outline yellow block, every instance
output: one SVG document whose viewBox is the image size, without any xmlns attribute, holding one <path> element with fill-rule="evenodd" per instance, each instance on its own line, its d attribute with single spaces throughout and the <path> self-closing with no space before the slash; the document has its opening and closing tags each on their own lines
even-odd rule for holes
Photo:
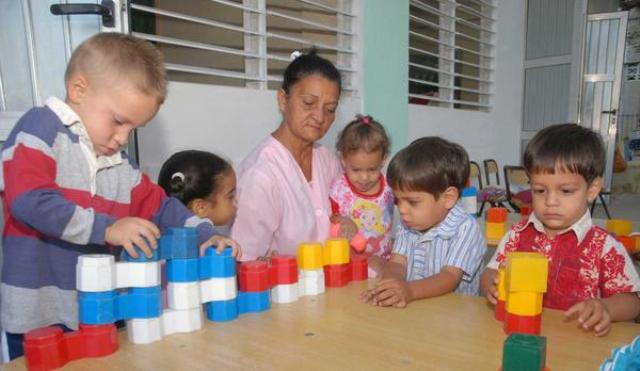
<svg viewBox="0 0 640 371">
<path fill-rule="evenodd" d="M 632 237 L 634 238 L 635 242 L 635 246 L 634 253 L 639 253 L 640 251 L 640 235 L 633 235 Z"/>
<path fill-rule="evenodd" d="M 498 300 L 502 301 L 506 301 L 507 297 L 506 282 L 506 270 L 504 267 L 500 267 L 498 271 L 498 283 L 497 287 L 498 295 Z"/>
<path fill-rule="evenodd" d="M 499 240 L 505 235 L 507 226 L 506 222 L 497 223 L 493 222 L 486 222 L 486 236 L 487 240 Z"/>
<path fill-rule="evenodd" d="M 509 313 L 524 316 L 532 316 L 541 314 L 543 303 L 543 294 L 539 292 L 510 292 L 506 304 L 506 311 Z"/>
<path fill-rule="evenodd" d="M 548 268 L 548 262 L 546 258 L 542 253 L 534 252 L 511 252 L 507 254 L 506 263 L 506 275 L 507 289 L 509 296 L 514 292 L 532 292 L 543 293 L 547 291 Z"/>
<path fill-rule="evenodd" d="M 305 242 L 298 245 L 298 251 L 297 260 L 299 269 L 310 270 L 314 270 L 319 269 L 323 267 L 322 254 L 322 244 L 315 242 Z"/>
<path fill-rule="evenodd" d="M 323 258 L 325 265 L 330 265 L 345 264 L 349 263 L 350 259 L 349 254 L 349 241 L 346 239 L 329 239 L 326 241 Z"/>
<path fill-rule="evenodd" d="M 632 230 L 632 223 L 630 220 L 616 219 L 611 219 L 607 221 L 606 228 L 607 231 L 617 236 L 627 236 L 631 234 Z"/>
</svg>

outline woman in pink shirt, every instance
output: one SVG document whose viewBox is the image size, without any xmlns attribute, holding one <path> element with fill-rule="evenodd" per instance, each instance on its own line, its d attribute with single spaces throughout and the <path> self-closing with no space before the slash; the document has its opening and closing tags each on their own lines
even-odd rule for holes
<svg viewBox="0 0 640 371">
<path fill-rule="evenodd" d="M 329 186 L 340 173 L 340 165 L 336 156 L 328 149 L 316 142 L 326 134 L 334 121 L 341 90 L 341 75 L 331 62 L 319 56 L 314 50 L 307 54 L 298 56 L 285 70 L 282 88 L 277 93 L 278 106 L 283 118 L 278 128 L 244 159 L 238 170 L 239 179 L 237 187 L 238 213 L 230 234 L 243 248 L 242 260 L 251 260 L 275 254 L 296 254 L 297 245 L 304 241 L 323 241 L 327 238 L 330 224 L 331 209 L 329 199 Z"/>
</svg>

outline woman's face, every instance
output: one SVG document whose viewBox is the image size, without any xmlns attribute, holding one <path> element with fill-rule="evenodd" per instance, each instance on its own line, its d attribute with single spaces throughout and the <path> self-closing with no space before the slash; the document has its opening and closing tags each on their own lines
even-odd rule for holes
<svg viewBox="0 0 640 371">
<path fill-rule="evenodd" d="M 278 92 L 278 102 L 279 108 L 283 115 L 283 124 L 289 132 L 296 137 L 306 142 L 315 142 L 324 136 L 334 121 L 339 98 L 339 89 L 337 84 L 318 74 L 313 74 L 303 78 L 290 88 L 289 94 L 285 93 L 281 88 Z"/>
</svg>

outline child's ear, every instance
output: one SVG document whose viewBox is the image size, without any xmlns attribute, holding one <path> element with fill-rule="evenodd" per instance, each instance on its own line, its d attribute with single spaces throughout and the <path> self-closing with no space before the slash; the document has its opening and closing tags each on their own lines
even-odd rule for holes
<svg viewBox="0 0 640 371">
<path fill-rule="evenodd" d="M 208 209 L 208 204 L 205 200 L 200 198 L 196 198 L 189 203 L 188 208 L 197 216 L 201 218 L 205 218 L 207 217 Z"/>
<path fill-rule="evenodd" d="M 70 103 L 77 104 L 81 102 L 83 98 L 86 94 L 89 88 L 89 83 L 85 76 L 80 74 L 76 74 L 71 77 L 67 83 L 67 96 Z"/>
<path fill-rule="evenodd" d="M 280 112 L 285 112 L 287 100 L 288 97 L 286 92 L 282 89 L 279 89 L 277 93 L 277 99 L 278 105 Z"/>
<path fill-rule="evenodd" d="M 444 198 L 443 200 L 445 208 L 449 210 L 453 208 L 458 200 L 459 196 L 459 193 L 457 188 L 452 186 L 450 186 L 439 196 Z"/>
<path fill-rule="evenodd" d="M 588 185 L 587 194 L 588 202 L 591 203 L 595 200 L 601 190 L 603 185 L 603 181 L 602 177 L 597 177 Z"/>
</svg>

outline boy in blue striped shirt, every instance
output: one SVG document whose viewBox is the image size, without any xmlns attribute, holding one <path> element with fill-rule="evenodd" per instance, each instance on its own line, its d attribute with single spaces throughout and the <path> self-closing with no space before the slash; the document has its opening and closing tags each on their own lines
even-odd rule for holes
<svg viewBox="0 0 640 371">
<path fill-rule="evenodd" d="M 396 236 L 390 260 L 383 266 L 382 277 L 375 287 L 360 294 L 362 301 L 375 305 L 403 308 L 411 301 L 445 294 L 451 292 L 475 295 L 479 293 L 479 270 L 486 248 L 485 239 L 475 219 L 465 212 L 458 201 L 469 175 L 469 161 L 467 153 L 461 146 L 438 137 L 425 137 L 416 140 L 395 155 L 389 165 L 387 173 L 388 184 L 393 189 L 402 223 Z"/>
</svg>

